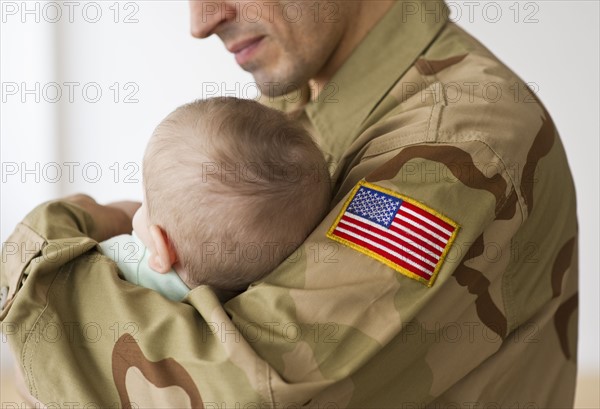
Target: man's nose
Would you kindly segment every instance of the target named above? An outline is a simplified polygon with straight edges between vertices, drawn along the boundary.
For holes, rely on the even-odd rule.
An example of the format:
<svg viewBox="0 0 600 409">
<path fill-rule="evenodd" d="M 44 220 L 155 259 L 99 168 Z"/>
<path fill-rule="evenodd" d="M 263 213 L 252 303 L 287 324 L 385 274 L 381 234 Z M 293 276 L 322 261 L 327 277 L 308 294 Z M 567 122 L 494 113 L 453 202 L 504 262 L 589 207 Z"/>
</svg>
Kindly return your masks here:
<svg viewBox="0 0 600 409">
<path fill-rule="evenodd" d="M 191 23 L 191 35 L 196 38 L 206 38 L 213 34 L 219 26 L 227 21 L 235 18 L 237 11 L 233 2 L 226 0 L 189 0 Z"/>
</svg>

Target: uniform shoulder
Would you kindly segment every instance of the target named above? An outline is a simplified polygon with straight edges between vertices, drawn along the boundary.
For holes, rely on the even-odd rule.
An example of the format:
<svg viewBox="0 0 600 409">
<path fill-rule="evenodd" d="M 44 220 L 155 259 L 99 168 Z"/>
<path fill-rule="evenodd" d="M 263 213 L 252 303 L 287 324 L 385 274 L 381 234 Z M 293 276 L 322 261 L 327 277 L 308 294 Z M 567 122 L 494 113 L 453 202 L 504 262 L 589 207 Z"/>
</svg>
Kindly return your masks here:
<svg viewBox="0 0 600 409">
<path fill-rule="evenodd" d="M 467 161 L 486 175 L 492 166 L 507 183 L 507 189 L 518 192 L 519 202 L 526 206 L 531 196 L 533 174 L 548 179 L 540 170 L 560 169 L 564 176 L 568 174 L 567 162 L 554 123 L 540 101 L 521 79 L 480 43 L 456 25 L 449 23 L 436 39 L 394 86 L 373 114 L 368 128 L 362 137 L 366 142 L 361 153 L 361 160 L 369 160 L 376 157 L 382 159 L 407 148 L 419 153 L 429 145 L 437 145 L 437 152 L 445 152 L 439 159 L 448 162 L 453 157 L 462 162 Z M 465 153 L 461 156 L 447 155 L 448 149 Z M 538 166 L 542 158 L 553 166 Z M 450 163 L 449 167 L 462 165 Z"/>
<path fill-rule="evenodd" d="M 462 146 L 476 142 L 483 144 L 509 168 L 523 168 L 532 150 L 538 149 L 540 144 L 552 145 L 558 137 L 555 127 L 549 115 L 533 91 L 512 71 L 479 42 L 453 23 L 449 23 L 436 39 L 394 86 L 380 105 L 381 111 L 374 113 L 371 126 L 376 129 L 395 127 L 394 135 L 385 137 L 385 144 L 379 141 L 372 144 L 369 154 L 382 153 L 382 147 L 398 147 L 396 143 L 389 143 L 391 139 L 407 144 L 432 143 Z"/>
<path fill-rule="evenodd" d="M 531 88 L 484 46 L 463 30 L 454 24 L 450 23 L 428 50 L 415 63 L 414 67 L 426 83 L 437 90 L 437 98 L 435 102 L 443 106 L 443 113 L 437 126 L 435 139 L 439 142 L 446 142 L 478 140 L 490 146 L 500 157 L 512 161 L 517 159 L 523 152 L 527 152 L 542 129 L 553 134 L 554 126 L 549 115 Z"/>
</svg>

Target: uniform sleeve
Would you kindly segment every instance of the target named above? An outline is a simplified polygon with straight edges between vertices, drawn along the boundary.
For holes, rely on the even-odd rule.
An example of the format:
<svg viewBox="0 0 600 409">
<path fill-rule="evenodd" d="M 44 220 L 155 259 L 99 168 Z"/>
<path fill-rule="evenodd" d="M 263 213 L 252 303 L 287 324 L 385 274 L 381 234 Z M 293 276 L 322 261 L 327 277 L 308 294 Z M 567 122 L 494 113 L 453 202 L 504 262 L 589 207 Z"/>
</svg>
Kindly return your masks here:
<svg viewBox="0 0 600 409">
<path fill-rule="evenodd" d="M 37 263 L 43 259 L 49 262 L 58 264 L 66 258 L 79 255 L 88 249 L 92 242 L 85 237 L 95 234 L 95 230 L 91 218 L 77 206 L 56 202 L 49 202 L 39 206 L 27 216 L 23 222 L 19 223 L 15 230 L 3 244 L 2 251 L 2 269 L 0 273 L 0 289 L 2 313 L 0 317 L 4 318 L 27 276 L 33 260 Z M 53 238 L 53 246 L 48 247 L 47 237 Z"/>
<path fill-rule="evenodd" d="M 453 144 L 417 144 L 383 153 L 376 147 L 367 152 L 347 176 L 340 201 L 299 250 L 263 281 L 225 306 L 238 327 L 264 336 L 252 343 L 258 354 L 272 365 L 271 384 L 275 402 L 309 401 L 314 405 L 335 402 L 343 407 L 397 407 L 399 402 L 428 403 L 457 382 L 499 349 L 509 330 L 502 278 L 511 260 L 508 254 L 512 237 L 523 222 L 515 191 L 500 160 L 484 143 L 470 142 L 457 147 Z"/>
<path fill-rule="evenodd" d="M 32 211 L 3 245 L 2 288 L 8 288 L 6 301 L 2 307 L 2 331 L 9 344 L 23 378 L 26 389 L 33 398 L 47 405 L 75 405 L 99 407 L 207 407 L 211 404 L 233 408 L 237 402 L 254 402 L 259 405 L 270 400 L 266 379 L 267 365 L 259 359 L 224 312 L 217 298 L 209 288 L 202 286 L 189 293 L 182 303 L 172 302 L 154 291 L 128 283 L 119 277 L 116 264 L 101 253 L 97 242 L 87 236 L 95 235 L 93 220 L 83 209 L 68 203 L 55 202 L 44 204 Z"/>
</svg>

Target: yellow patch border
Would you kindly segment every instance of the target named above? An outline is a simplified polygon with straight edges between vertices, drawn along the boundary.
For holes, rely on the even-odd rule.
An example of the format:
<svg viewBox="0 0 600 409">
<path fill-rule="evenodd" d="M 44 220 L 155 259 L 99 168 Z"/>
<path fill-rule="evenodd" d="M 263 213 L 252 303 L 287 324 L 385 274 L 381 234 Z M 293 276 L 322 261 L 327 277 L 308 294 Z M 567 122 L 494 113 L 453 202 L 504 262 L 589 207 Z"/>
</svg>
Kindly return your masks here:
<svg viewBox="0 0 600 409">
<path fill-rule="evenodd" d="M 460 227 L 456 222 L 416 200 L 386 188 L 370 183 L 363 179 L 355 186 L 346 200 L 341 210 L 336 219 L 326 234 L 328 238 L 347 246 L 377 260 L 405 276 L 415 280 L 429 287 L 432 286 L 446 257 L 449 250 L 454 242 Z M 412 272 L 400 266 L 372 251 L 333 234 L 348 206 L 361 186 L 375 190 L 400 199 L 433 214 L 455 228 L 455 229 L 448 241 L 429 280 L 427 280 Z"/>
</svg>

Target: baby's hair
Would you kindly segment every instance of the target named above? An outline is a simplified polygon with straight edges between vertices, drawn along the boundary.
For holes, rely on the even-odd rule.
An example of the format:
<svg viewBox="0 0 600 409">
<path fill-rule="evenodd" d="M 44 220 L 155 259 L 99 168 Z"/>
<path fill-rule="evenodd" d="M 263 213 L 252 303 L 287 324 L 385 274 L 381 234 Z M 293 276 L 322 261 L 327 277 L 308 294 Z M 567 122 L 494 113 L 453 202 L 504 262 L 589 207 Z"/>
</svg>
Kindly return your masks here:
<svg viewBox="0 0 600 409">
<path fill-rule="evenodd" d="M 192 285 L 208 284 L 220 289 L 239 291 L 271 271 L 296 249 L 320 221 L 329 207 L 331 186 L 327 166 L 322 153 L 306 131 L 283 113 L 262 105 L 255 101 L 226 97 L 196 101 L 178 108 L 158 125 L 147 148 L 144 159 L 144 179 L 149 222 L 161 226 L 167 233 Z"/>
</svg>

